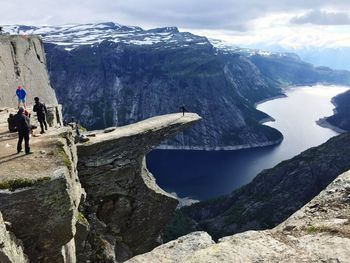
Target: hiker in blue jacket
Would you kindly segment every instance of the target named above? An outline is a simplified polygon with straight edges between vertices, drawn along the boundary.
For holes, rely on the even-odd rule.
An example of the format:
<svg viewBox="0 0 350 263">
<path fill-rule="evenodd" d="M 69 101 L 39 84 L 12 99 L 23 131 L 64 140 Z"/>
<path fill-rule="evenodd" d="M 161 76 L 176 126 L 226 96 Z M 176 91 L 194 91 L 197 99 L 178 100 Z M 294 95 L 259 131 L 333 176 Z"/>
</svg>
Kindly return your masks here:
<svg viewBox="0 0 350 263">
<path fill-rule="evenodd" d="M 26 91 L 20 86 L 19 85 L 16 91 L 16 93 L 18 100 L 18 110 L 19 108 L 21 103 L 23 103 L 24 108 L 26 109 Z"/>
</svg>

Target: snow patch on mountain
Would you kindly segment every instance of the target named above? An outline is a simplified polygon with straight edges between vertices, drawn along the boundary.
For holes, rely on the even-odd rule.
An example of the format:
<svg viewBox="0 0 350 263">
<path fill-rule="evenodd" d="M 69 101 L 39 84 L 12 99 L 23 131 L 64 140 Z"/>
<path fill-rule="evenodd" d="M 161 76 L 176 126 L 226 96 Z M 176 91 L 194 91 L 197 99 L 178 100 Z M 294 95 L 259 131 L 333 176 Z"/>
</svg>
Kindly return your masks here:
<svg viewBox="0 0 350 263">
<path fill-rule="evenodd" d="M 80 46 L 98 44 L 104 41 L 108 41 L 136 45 L 150 45 L 165 44 L 165 46 L 170 44 L 178 46 L 186 46 L 189 44 L 199 44 L 201 45 L 210 44 L 206 38 L 193 35 L 193 34 L 185 32 L 179 32 L 178 28 L 174 27 L 154 28 L 156 29 L 145 30 L 136 26 L 127 26 L 115 23 L 109 22 L 108 23 L 90 24 L 74 24 L 58 26 L 38 26 L 8 25 L 3 27 L 4 31 L 10 34 L 17 35 L 40 35 L 46 43 L 50 43 L 62 46 L 67 50 L 71 50 Z"/>
</svg>

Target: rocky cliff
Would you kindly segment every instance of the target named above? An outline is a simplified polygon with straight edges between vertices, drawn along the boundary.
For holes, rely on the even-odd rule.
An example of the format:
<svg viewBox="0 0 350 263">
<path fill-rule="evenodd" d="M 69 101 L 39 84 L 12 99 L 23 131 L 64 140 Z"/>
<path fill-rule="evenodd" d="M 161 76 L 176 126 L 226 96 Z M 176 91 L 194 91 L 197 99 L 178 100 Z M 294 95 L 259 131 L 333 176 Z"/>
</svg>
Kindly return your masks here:
<svg viewBox="0 0 350 263">
<path fill-rule="evenodd" d="M 240 87 L 244 94 L 254 94 L 253 90 L 260 90 L 255 93 L 258 100 L 280 94 L 278 90 L 270 88 L 261 75 L 254 76 L 252 81 L 250 70 L 254 65 L 241 56 L 234 59 L 235 67 L 231 66 L 226 67 L 231 74 L 227 77 L 223 63 L 217 55 L 215 50 L 207 40 L 193 35 L 190 43 L 181 33 L 173 33 L 178 41 L 169 46 L 149 45 L 128 45 L 123 43 L 105 42 L 92 46 L 84 46 L 68 51 L 52 45 L 47 45 L 47 51 L 51 62 L 50 75 L 60 101 L 65 105 L 64 110 L 65 116 L 70 117 L 74 116 L 88 128 L 101 128 L 115 125 L 120 126 L 157 115 L 178 112 L 183 103 L 189 111 L 196 112 L 203 117 L 203 121 L 185 134 L 177 137 L 162 148 L 203 149 L 234 149 L 274 144 L 281 141 L 282 135 L 272 128 L 260 125 L 259 121 L 268 116 L 256 110 L 251 102 L 239 94 Z"/>
<path fill-rule="evenodd" d="M 265 170 L 258 174 L 252 182 L 229 195 L 196 204 L 182 209 L 182 212 L 195 222 L 195 229 L 204 230 L 210 233 L 215 239 L 235 233 L 253 229 L 264 229 L 271 228 L 279 224 L 299 209 L 313 198 L 329 184 L 340 174 L 350 169 L 350 157 L 347 153 L 350 148 L 350 134 L 346 133 L 333 138 L 320 146 L 312 148 L 289 160 L 284 161 L 271 169 Z"/>
<path fill-rule="evenodd" d="M 76 167 L 76 157 L 72 132 L 68 129 L 63 128 L 49 132 L 46 136 L 33 137 L 31 144 L 34 154 L 26 156 L 16 154 L 16 137 L 5 133 L 6 125 L 1 125 L 0 153 L 1 157 L 0 188 L 0 210 L 5 220 L 9 222 L 9 229 L 23 244 L 23 250 L 31 262 L 72 262 L 65 258 L 74 256 L 74 242 L 75 228 L 79 205 L 83 192 L 78 179 Z"/>
<path fill-rule="evenodd" d="M 77 145 L 79 159 L 78 164 L 79 178 L 87 194 L 86 200 L 81 206 L 81 215 L 86 218 L 85 235 L 81 233 L 80 244 L 77 248 L 78 262 L 84 262 L 89 259 L 93 262 L 119 262 L 152 249 L 159 244 L 161 231 L 169 221 L 178 203 L 176 199 L 165 192 L 157 186 L 153 177 L 148 171 L 145 164 L 145 154 L 164 140 L 173 136 L 180 131 L 190 126 L 200 119 L 198 115 L 189 113 L 184 116 L 180 114 L 164 115 L 119 128 L 109 129 L 107 133 L 94 133 L 89 142 Z"/>
<path fill-rule="evenodd" d="M 106 130 L 90 132 L 84 138 L 84 143 L 75 144 L 78 138 L 71 127 L 61 127 L 61 118 L 60 109 L 50 85 L 38 86 L 26 89 L 35 97 L 37 93 L 42 98 L 47 94 L 46 102 L 54 104 L 49 108 L 48 120 L 52 127 L 42 136 L 35 131 L 30 140 L 32 154 L 26 156 L 22 153 L 16 154 L 17 134 L 7 132 L 7 116 L 17 111 L 12 108 L 0 108 L 0 263 L 34 262 L 61 263 L 90 262 L 121 262 L 135 255 L 146 252 L 159 244 L 161 231 L 172 215 L 178 202 L 175 198 L 160 189 L 146 167 L 144 157 L 149 150 L 200 120 L 199 116 L 191 113 L 160 116 L 124 127 L 113 127 Z M 43 54 L 32 51 L 39 48 L 40 41 L 37 37 L 1 36 L 5 44 L 1 48 L 1 59 L 10 56 L 14 44 L 17 61 L 24 57 L 33 63 L 17 63 L 18 68 L 22 70 L 18 76 L 25 79 L 41 80 L 47 78 Z M 9 63 L 6 68 L 8 77 L 16 68 Z M 6 99 L 8 89 L 0 89 L 0 95 Z M 25 69 L 33 75 L 29 77 L 24 74 Z M 42 59 L 40 66 L 32 62 Z M 6 101 L 0 106 L 13 105 Z"/>
<path fill-rule="evenodd" d="M 222 238 L 216 244 L 206 232 L 196 232 L 180 238 L 159 247 L 148 253 L 133 258 L 127 262 L 133 263 L 140 262 L 161 262 L 166 263 L 185 262 L 189 263 L 200 262 L 293 262 L 348 262 L 350 258 L 349 246 L 350 242 L 350 171 L 339 176 L 323 191 L 284 222 L 272 230 L 258 231 L 250 231 Z"/>
<path fill-rule="evenodd" d="M 55 93 L 50 84 L 46 66 L 46 59 L 42 41 L 38 37 L 32 36 L 0 36 L 0 81 L 1 85 L 0 100 L 0 107 L 14 107 L 18 103 L 15 94 L 18 85 L 22 86 L 27 90 L 29 103 L 33 103 L 36 96 L 40 97 L 45 104 L 51 104 L 56 105 L 57 101 Z"/>
<path fill-rule="evenodd" d="M 14 236 L 14 235 L 7 230 L 6 222 L 3 219 L 2 215 L 0 213 L 0 246 L 1 244 L 0 253 L 0 262 L 5 263 L 10 263 L 14 262 L 21 263 L 25 263 L 29 262 L 27 258 L 23 252 L 22 245 Z"/>
<path fill-rule="evenodd" d="M 196 112 L 203 117 L 203 121 L 187 132 L 185 137 L 180 135 L 170 142 L 163 144 L 161 148 L 204 149 L 235 149 L 271 145 L 281 141 L 282 135 L 275 130 L 261 125 L 260 121 L 269 117 L 254 108 L 255 103 L 281 94 L 280 86 L 289 85 L 309 85 L 317 83 L 350 84 L 350 72 L 318 68 L 302 61 L 296 55 L 280 53 L 247 52 L 240 50 L 216 48 L 207 38 L 180 31 L 176 28 L 169 27 L 145 30 L 139 27 L 121 25 L 114 23 L 101 23 L 99 24 L 71 25 L 50 27 L 9 26 L 4 29 L 13 33 L 41 33 L 45 42 L 49 65 L 49 69 L 53 85 L 57 92 L 59 100 L 64 104 L 64 113 L 67 118 L 75 117 L 87 128 L 102 128 L 115 125 L 120 126 L 156 115 L 174 112 L 184 103 L 191 112 Z"/>
<path fill-rule="evenodd" d="M 278 144 L 282 139 L 282 135 L 277 131 L 259 123 L 269 116 L 255 109 L 255 103 L 281 95 L 281 87 L 291 85 L 311 85 L 317 83 L 350 85 L 350 73 L 346 71 L 335 71 L 328 68 L 314 66 L 304 62 L 294 54 L 280 53 L 271 53 L 230 47 L 226 48 L 214 44 L 204 37 L 185 32 L 181 32 L 175 27 L 168 27 L 145 30 L 139 27 L 122 25 L 114 23 L 51 26 L 5 26 L 5 30 L 14 34 L 41 34 L 45 43 L 51 79 L 59 100 L 64 105 L 63 109 L 65 117 L 70 120 L 72 116 L 87 128 L 94 129 L 124 125 L 160 114 L 166 114 L 178 111 L 180 106 L 185 105 L 189 111 L 196 112 L 203 117 L 203 121 L 187 132 L 186 136 L 180 135 L 173 140 L 162 144 L 161 148 L 172 149 L 202 149 L 211 150 L 226 149 L 230 150 Z"/>
<path fill-rule="evenodd" d="M 89 133 L 90 141 L 76 145 L 71 128 L 51 128 L 47 135 L 31 137 L 32 155 L 16 155 L 16 134 L 6 133 L 6 122 L 0 122 L 0 190 L 0 210 L 8 224 L 6 228 L 0 223 L 0 231 L 4 232 L 3 242 L 5 246 L 0 248 L 0 256 L 13 263 L 26 262 L 26 257 L 32 262 L 112 262 L 121 262 L 135 255 L 149 251 L 161 242 L 159 238 L 162 230 L 171 217 L 177 205 L 178 201 L 157 186 L 154 179 L 145 166 L 144 157 L 146 153 L 162 141 L 171 137 L 201 119 L 198 115 L 187 113 L 186 115 L 176 114 L 157 117 L 128 126 Z M 7 116 L 11 109 L 0 111 L 0 116 Z"/>
</svg>

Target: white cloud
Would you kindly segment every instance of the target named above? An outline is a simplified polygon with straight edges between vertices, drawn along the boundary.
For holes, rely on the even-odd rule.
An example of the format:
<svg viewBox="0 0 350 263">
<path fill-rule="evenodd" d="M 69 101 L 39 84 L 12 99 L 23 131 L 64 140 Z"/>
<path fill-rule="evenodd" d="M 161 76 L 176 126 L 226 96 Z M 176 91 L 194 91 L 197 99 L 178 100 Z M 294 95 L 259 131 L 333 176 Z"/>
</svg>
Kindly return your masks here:
<svg viewBox="0 0 350 263">
<path fill-rule="evenodd" d="M 41 0 L 26 1 L 22 0 L 11 0 L 1 4 L 0 24 L 54 25 L 56 24 L 106 22 L 111 21 L 129 25 L 136 25 L 147 28 L 166 26 L 177 26 L 186 30 L 206 35 L 222 38 L 241 45 L 259 43 L 280 43 L 291 46 L 304 45 L 349 45 L 349 26 L 338 26 L 338 24 L 346 24 L 348 19 L 345 13 L 350 11 L 350 1 L 340 0 L 246 0 L 167 0 L 87 0 L 83 2 L 74 0 L 57 0 L 53 1 Z"/>
<path fill-rule="evenodd" d="M 313 10 L 308 12 L 301 15 L 296 16 L 291 19 L 291 23 L 300 24 L 307 24 L 326 25 L 350 25 L 350 16 L 348 13 L 344 12 L 337 12 L 318 10 Z"/>
</svg>

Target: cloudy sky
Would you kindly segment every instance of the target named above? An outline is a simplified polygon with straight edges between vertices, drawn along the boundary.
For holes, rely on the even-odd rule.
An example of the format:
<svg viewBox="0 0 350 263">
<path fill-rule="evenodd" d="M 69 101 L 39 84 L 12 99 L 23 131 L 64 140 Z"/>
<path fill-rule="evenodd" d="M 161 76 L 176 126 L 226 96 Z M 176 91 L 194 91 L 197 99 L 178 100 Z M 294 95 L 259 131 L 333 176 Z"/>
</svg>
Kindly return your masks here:
<svg viewBox="0 0 350 263">
<path fill-rule="evenodd" d="M 0 24 L 54 25 L 71 23 L 104 22 L 111 21 L 131 25 L 136 25 L 146 28 L 165 26 L 177 26 L 182 30 L 221 39 L 243 46 L 258 44 L 265 45 L 272 45 L 277 44 L 292 48 L 316 46 L 350 47 L 350 0 L 344 0 L 196 0 L 87 0 L 83 1 L 69 0 L 57 0 L 53 1 L 41 0 L 12 0 L 1 4 Z"/>
</svg>

